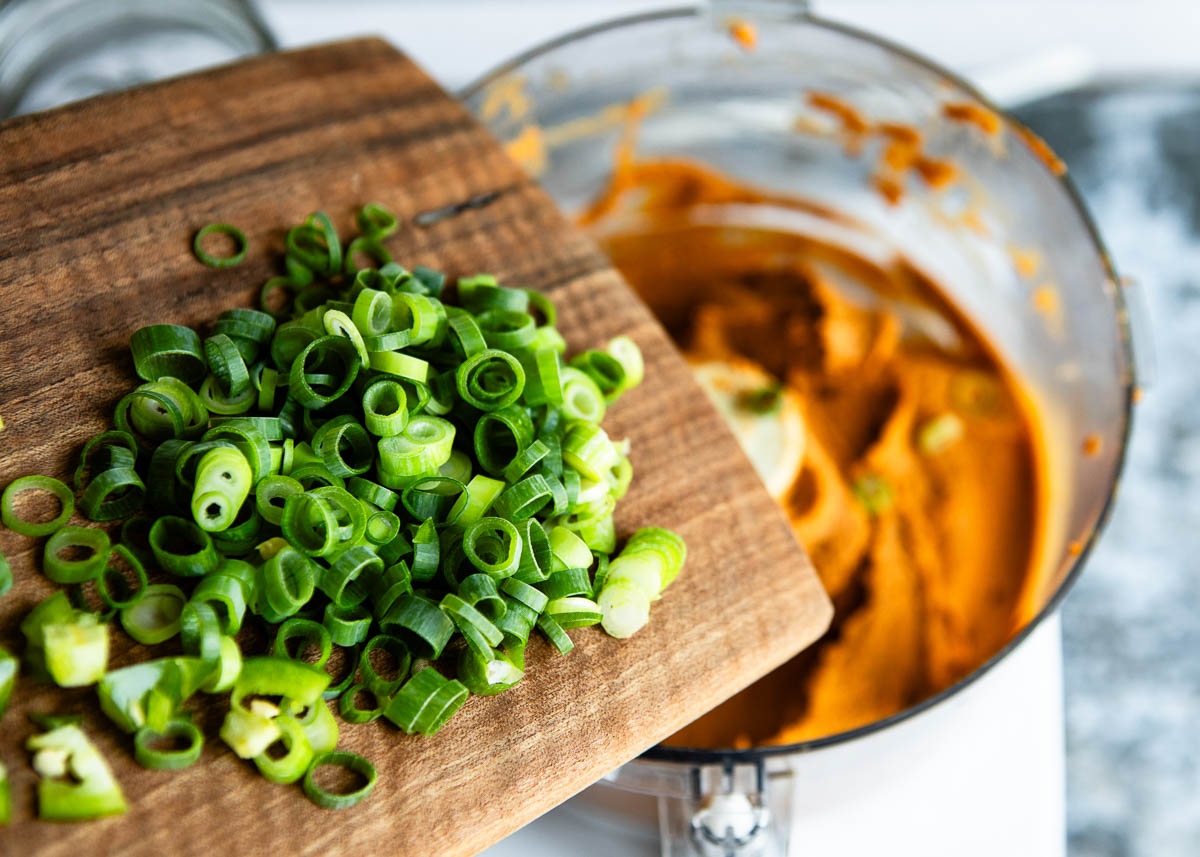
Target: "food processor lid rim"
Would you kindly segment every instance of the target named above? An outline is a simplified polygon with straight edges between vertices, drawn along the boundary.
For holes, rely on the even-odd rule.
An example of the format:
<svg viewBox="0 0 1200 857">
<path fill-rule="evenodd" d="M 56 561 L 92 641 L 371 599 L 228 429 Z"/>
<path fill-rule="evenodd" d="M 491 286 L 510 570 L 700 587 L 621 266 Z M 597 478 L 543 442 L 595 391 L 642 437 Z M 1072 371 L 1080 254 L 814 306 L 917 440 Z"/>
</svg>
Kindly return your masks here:
<svg viewBox="0 0 1200 857">
<path fill-rule="evenodd" d="M 1129 321 L 1129 311 L 1111 257 L 1094 220 L 1069 174 L 1051 174 L 1067 195 L 1098 254 L 1104 271 L 1114 287 L 1109 296 L 1114 305 L 1122 356 L 1127 373 L 1120 442 L 1108 496 L 1087 537 L 1059 585 L 1042 609 L 999 651 L 964 678 L 927 699 L 883 719 L 825 737 L 789 744 L 754 748 L 718 750 L 657 745 L 644 752 L 639 759 L 697 764 L 746 763 L 758 758 L 811 752 L 866 736 L 915 717 L 971 685 L 1021 644 L 1044 619 L 1056 610 L 1077 579 L 1098 538 L 1110 518 L 1127 458 L 1137 384 L 1137 371 Z M 468 100 L 489 85 L 536 58 L 575 41 L 619 29 L 662 20 L 700 16 L 712 11 L 707 4 L 695 4 L 616 18 L 570 31 L 534 46 L 491 70 L 458 93 L 459 99 Z M 960 75 L 906 47 L 881 36 L 847 24 L 819 17 L 798 7 L 777 9 L 780 18 L 813 24 L 881 47 L 941 76 L 989 110 L 1002 117 L 1010 126 L 1025 130 L 1025 126 Z"/>
</svg>

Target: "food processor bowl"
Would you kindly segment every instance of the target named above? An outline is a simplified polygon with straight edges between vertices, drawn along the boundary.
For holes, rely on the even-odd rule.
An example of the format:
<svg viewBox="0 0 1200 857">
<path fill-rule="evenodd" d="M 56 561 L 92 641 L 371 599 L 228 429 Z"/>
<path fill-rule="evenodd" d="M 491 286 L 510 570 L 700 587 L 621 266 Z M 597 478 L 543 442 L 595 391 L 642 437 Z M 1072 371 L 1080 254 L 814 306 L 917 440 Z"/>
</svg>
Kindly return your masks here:
<svg viewBox="0 0 1200 857">
<path fill-rule="evenodd" d="M 803 853 L 805 814 L 818 805 L 850 805 L 864 788 L 905 788 L 905 760 L 933 750 L 987 695 L 989 681 L 1020 657 L 1022 644 L 1055 609 L 1079 572 L 1113 502 L 1137 393 L 1127 313 L 1121 286 L 1092 222 L 1056 158 L 1037 139 L 951 72 L 875 36 L 815 17 L 793 2 L 715 2 L 613 21 L 556 39 L 503 65 L 465 91 L 466 104 L 540 181 L 565 211 L 578 211 L 605 190 L 616 159 L 635 142 L 638 159 L 682 157 L 709 165 L 739 181 L 808 200 L 850 218 L 873 238 L 859 252 L 902 252 L 978 324 L 1027 389 L 1042 422 L 1048 492 L 1036 573 L 1028 583 L 1026 621 L 1005 646 L 968 677 L 907 710 L 857 729 L 803 743 L 747 749 L 706 750 L 659 746 L 616 771 L 575 802 L 601 814 L 614 808 L 625 824 L 657 823 L 663 856 Z M 856 133 L 856 119 L 916 129 L 927 152 L 955 165 L 960 180 L 938 188 L 915 176 L 899 176 L 899 196 L 880 183 L 880 142 Z M 614 788 L 657 798 L 622 798 Z"/>
</svg>

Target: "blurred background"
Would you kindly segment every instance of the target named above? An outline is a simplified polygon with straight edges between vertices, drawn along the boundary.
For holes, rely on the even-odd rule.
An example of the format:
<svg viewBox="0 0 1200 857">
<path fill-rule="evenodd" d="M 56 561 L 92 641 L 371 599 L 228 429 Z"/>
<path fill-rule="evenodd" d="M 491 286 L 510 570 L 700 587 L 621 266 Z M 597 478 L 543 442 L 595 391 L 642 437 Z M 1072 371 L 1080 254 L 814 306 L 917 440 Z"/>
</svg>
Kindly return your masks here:
<svg viewBox="0 0 1200 857">
<path fill-rule="evenodd" d="M 961 73 L 1044 136 L 1062 157 L 1096 217 L 1119 270 L 1132 280 L 1135 330 L 1145 389 L 1115 516 L 1061 614 L 1064 700 L 1059 716 L 1065 732 L 1068 853 L 1075 857 L 1195 854 L 1200 844 L 1200 581 L 1192 568 L 1200 552 L 1200 529 L 1190 525 L 1192 501 L 1200 500 L 1200 337 L 1200 103 L 1200 6 L 1192 2 L 1033 0 L 908 0 L 816 0 L 815 13 L 881 34 Z M 550 37 L 597 21 L 671 5 L 640 0 L 437 0 L 257 0 L 0 0 L 0 114 L 11 115 L 254 53 L 359 34 L 380 33 L 414 57 L 449 89 L 458 90 L 496 64 Z"/>
</svg>

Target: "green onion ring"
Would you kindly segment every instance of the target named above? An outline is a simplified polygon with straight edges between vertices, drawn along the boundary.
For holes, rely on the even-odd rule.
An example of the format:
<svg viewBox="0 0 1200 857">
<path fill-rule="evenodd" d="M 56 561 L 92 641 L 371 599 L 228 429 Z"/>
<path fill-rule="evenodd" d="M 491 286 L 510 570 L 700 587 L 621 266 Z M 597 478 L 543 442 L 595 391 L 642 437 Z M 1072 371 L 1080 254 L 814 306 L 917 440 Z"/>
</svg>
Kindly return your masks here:
<svg viewBox="0 0 1200 857">
<path fill-rule="evenodd" d="M 392 698 L 385 708 L 384 716 L 409 734 L 418 733 L 425 735 L 435 734 L 463 704 L 469 695 L 467 688 L 458 681 L 447 679 L 432 667 L 425 667 L 410 678 Z"/>
<path fill-rule="evenodd" d="M 4 595 L 12 589 L 14 581 L 10 564 L 1 550 L 0 553 L 0 596 Z"/>
<path fill-rule="evenodd" d="M 254 757 L 254 761 L 261 775 L 270 782 L 280 784 L 291 783 L 303 778 L 312 762 L 314 754 L 302 727 L 295 718 L 286 714 L 279 714 L 272 721 L 282 729 L 279 739 L 287 752 L 281 757 L 274 757 L 265 751 Z"/>
<path fill-rule="evenodd" d="M 166 584 L 153 584 L 146 587 L 143 595 L 136 604 L 120 611 L 121 625 L 133 639 L 145 645 L 152 645 L 166 641 L 177 634 L 180 629 L 180 614 L 188 599 L 177 586 Z"/>
<path fill-rule="evenodd" d="M 395 232 L 399 227 L 396 216 L 380 203 L 372 202 L 364 205 L 356 215 L 356 222 L 363 235 L 377 240 L 387 237 Z"/>
<path fill-rule="evenodd" d="M 216 569 L 220 559 L 210 535 L 192 521 L 180 517 L 167 515 L 159 518 L 150 529 L 149 542 L 158 565 L 166 572 L 181 577 L 200 577 Z M 176 553 L 172 548 L 177 544 L 184 544 L 193 549 L 186 553 Z"/>
<path fill-rule="evenodd" d="M 29 475 L 17 479 L 8 484 L 0 498 L 0 519 L 7 528 L 21 535 L 36 537 L 51 535 L 65 525 L 72 515 L 75 507 L 74 498 L 68 487 L 58 479 L 40 475 Z M 42 522 L 29 521 L 20 517 L 15 510 L 15 502 L 17 495 L 28 490 L 39 490 L 51 493 L 60 503 L 60 511 L 53 519 Z"/>
<path fill-rule="evenodd" d="M 457 389 L 460 397 L 473 406 L 485 411 L 494 411 L 512 404 L 518 400 L 525 386 L 525 374 L 520 362 L 506 352 L 494 349 L 485 349 L 467 358 L 455 371 Z"/>
<path fill-rule="evenodd" d="M 125 545 L 119 544 L 112 547 L 106 560 L 105 567 L 96 579 L 97 588 L 102 599 L 109 607 L 118 610 L 134 606 L 144 597 L 149 584 L 144 566 L 137 556 Z M 132 570 L 137 581 L 137 587 L 130 592 L 128 584 L 123 574 L 111 564 L 114 555 L 122 559 Z M 128 594 L 123 599 L 114 596 L 108 583 L 110 573 L 116 575 L 122 582 Z"/>
<path fill-rule="evenodd" d="M 93 437 L 87 441 L 82 450 L 79 463 L 73 477 L 75 491 L 83 491 L 87 483 L 86 476 L 89 470 L 93 468 L 92 461 L 93 456 L 108 455 L 105 465 L 95 470 L 109 469 L 115 465 L 114 457 L 117 449 L 125 449 L 134 457 L 126 464 L 131 468 L 136 462 L 136 458 L 139 450 L 136 442 L 132 435 L 127 432 L 109 430 Z"/>
<path fill-rule="evenodd" d="M 435 603 L 418 595 L 409 593 L 399 596 L 379 623 L 387 633 L 393 630 L 407 643 L 414 655 L 431 659 L 439 657 L 454 633 L 455 625 Z"/>
<path fill-rule="evenodd" d="M 366 592 L 354 582 L 361 575 L 365 574 L 369 576 L 382 573 L 384 569 L 382 560 L 366 545 L 352 545 L 337 556 L 332 565 L 318 576 L 317 586 L 332 602 L 340 607 L 349 608 L 356 606 L 366 599 Z"/>
<path fill-rule="evenodd" d="M 303 778 L 303 789 L 306 796 L 315 804 L 324 809 L 343 809 L 351 807 L 366 799 L 373 789 L 377 780 L 377 770 L 366 758 L 353 753 L 342 751 L 334 751 L 319 755 L 312 762 Z M 365 779 L 364 785 L 351 792 L 340 794 L 331 793 L 318 786 L 315 781 L 315 773 L 318 768 L 325 765 L 339 766 L 360 775 Z"/>
<path fill-rule="evenodd" d="M 343 720 L 352 723 L 361 723 L 372 722 L 382 716 L 382 706 L 381 702 L 374 692 L 364 683 L 359 683 L 348 688 L 340 695 L 338 704 L 339 712 Z M 359 693 L 367 694 L 376 703 L 371 709 L 362 709 L 357 706 L 356 698 Z"/>
<path fill-rule="evenodd" d="M 272 649 L 274 656 L 300 661 L 306 648 L 310 645 L 316 645 L 319 650 L 318 660 L 310 665 L 318 669 L 323 668 L 331 656 L 333 643 L 328 630 L 318 622 L 300 618 L 290 618 L 279 627 Z M 301 644 L 294 655 L 288 649 L 289 644 L 298 639 Z"/>
<path fill-rule="evenodd" d="M 574 644 L 560 624 L 550 615 L 544 613 L 537 617 L 537 626 L 546 636 L 560 654 L 567 654 L 574 648 Z"/>
<path fill-rule="evenodd" d="M 388 698 L 401 687 L 407 678 L 412 660 L 411 652 L 405 642 L 398 637 L 385 634 L 379 634 L 369 639 L 360 653 L 358 667 L 364 682 L 378 697 Z M 390 679 L 380 676 L 370 658 L 372 653 L 377 650 L 383 650 L 392 654 L 396 659 L 397 664 L 395 677 Z"/>
<path fill-rule="evenodd" d="M 331 602 L 325 606 L 323 625 L 329 631 L 332 643 L 345 647 L 353 647 L 367 639 L 373 619 L 372 615 L 365 607 L 358 605 L 347 607 Z"/>
<path fill-rule="evenodd" d="M 211 223 L 198 230 L 193 240 L 193 250 L 196 258 L 204 264 L 212 267 L 223 268 L 233 267 L 239 264 L 245 259 L 248 248 L 248 240 L 242 231 L 227 223 Z M 210 234 L 219 233 L 227 235 L 232 238 L 235 243 L 235 251 L 233 255 L 226 257 L 216 257 L 207 252 L 202 245 L 204 238 Z"/>
<path fill-rule="evenodd" d="M 213 610 L 218 620 L 220 633 L 229 636 L 236 635 L 241 629 L 247 607 L 245 580 L 228 571 L 231 567 L 229 563 L 238 561 L 225 560 L 217 572 L 202 579 L 193 591 L 190 601 L 208 604 Z"/>
<path fill-rule="evenodd" d="M 178 718 L 168 722 L 162 734 L 156 732 L 148 726 L 141 727 L 134 735 L 135 760 L 145 768 L 156 770 L 179 770 L 190 766 L 198 760 L 202 752 L 204 740 L 200 729 L 189 720 Z M 186 739 L 187 745 L 181 749 L 159 750 L 152 747 L 151 743 L 164 738 L 175 740 Z"/>
<path fill-rule="evenodd" d="M 208 602 L 190 600 L 183 608 L 180 615 L 180 632 L 182 649 L 187 654 L 196 656 L 206 662 L 215 663 L 221 658 L 221 626 L 215 610 Z"/>
<path fill-rule="evenodd" d="M 518 570 L 522 547 L 522 540 L 515 526 L 509 521 L 495 516 L 486 516 L 467 527 L 463 535 L 463 549 L 467 559 L 480 571 L 498 579 L 510 576 Z"/>
<path fill-rule="evenodd" d="M 261 589 L 258 600 L 259 608 L 267 607 L 277 617 L 276 622 L 295 614 L 310 600 L 315 590 L 316 572 L 313 562 L 293 547 L 287 546 L 266 561 L 261 568 Z"/>
<path fill-rule="evenodd" d="M 43 572 L 50 581 L 62 584 L 76 584 L 93 580 L 103 572 L 110 550 L 109 534 L 99 529 L 73 526 L 66 526 L 56 531 L 45 543 L 43 558 Z M 89 552 L 87 556 L 78 560 L 68 560 L 61 557 L 61 552 L 72 548 L 81 548 Z"/>
<path fill-rule="evenodd" d="M 158 324 L 140 328 L 131 336 L 130 343 L 136 374 L 146 381 L 154 381 L 165 376 L 175 377 L 189 385 L 199 382 L 204 376 L 207 368 L 200 338 L 194 330 L 180 325 Z"/>
<path fill-rule="evenodd" d="M 145 486 L 138 474 L 130 467 L 114 467 L 99 473 L 87 486 L 79 502 L 80 513 L 93 522 L 105 522 L 124 518 L 140 510 L 144 505 Z"/>
</svg>

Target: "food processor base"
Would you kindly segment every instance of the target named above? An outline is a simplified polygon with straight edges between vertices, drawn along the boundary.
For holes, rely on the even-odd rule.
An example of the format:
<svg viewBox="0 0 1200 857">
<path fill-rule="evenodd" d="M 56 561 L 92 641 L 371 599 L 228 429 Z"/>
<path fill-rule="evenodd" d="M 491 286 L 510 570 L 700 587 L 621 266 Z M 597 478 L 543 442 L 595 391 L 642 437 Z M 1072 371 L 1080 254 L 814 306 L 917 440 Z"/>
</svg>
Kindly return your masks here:
<svg viewBox="0 0 1200 857">
<path fill-rule="evenodd" d="M 1021 646 L 975 682 L 975 686 L 928 711 L 873 736 L 796 760 L 796 804 L 790 854 L 794 857 L 829 854 L 851 857 L 970 854 L 974 857 L 1064 857 L 1065 841 L 1062 654 L 1059 616 L 1044 621 Z M 586 791 L 484 852 L 485 857 L 550 857 L 568 853 L 576 857 L 656 857 L 660 854 L 657 829 L 652 823 L 656 798 L 626 792 L 615 799 L 610 786 L 595 786 L 608 792 L 604 804 L 614 809 L 600 813 Z M 853 799 L 846 794 L 848 746 L 865 755 L 886 739 L 886 769 L 873 759 L 871 778 L 853 782 Z M 894 745 L 913 747 L 910 754 Z M 917 730 L 936 732 L 918 736 Z"/>
</svg>

